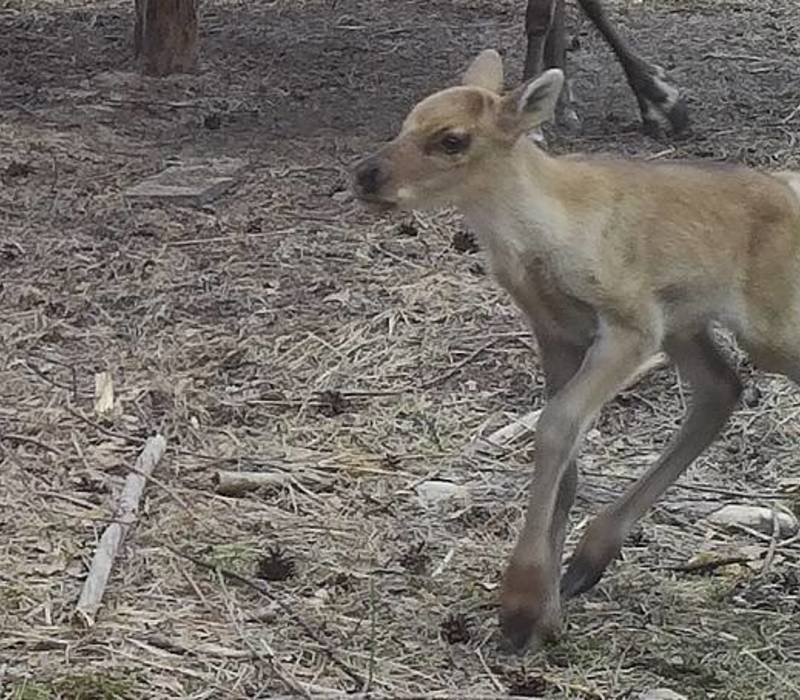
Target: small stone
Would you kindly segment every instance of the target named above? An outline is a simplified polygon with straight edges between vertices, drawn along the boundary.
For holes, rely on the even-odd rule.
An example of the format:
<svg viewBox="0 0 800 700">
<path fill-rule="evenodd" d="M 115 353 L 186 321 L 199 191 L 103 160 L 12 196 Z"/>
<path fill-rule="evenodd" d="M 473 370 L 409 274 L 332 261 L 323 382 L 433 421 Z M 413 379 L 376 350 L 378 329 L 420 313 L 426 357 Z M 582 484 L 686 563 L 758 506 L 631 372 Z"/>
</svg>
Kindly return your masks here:
<svg viewBox="0 0 800 700">
<path fill-rule="evenodd" d="M 351 293 L 349 289 L 345 289 L 340 291 L 329 294 L 322 299 L 323 302 L 337 302 L 342 304 L 346 306 L 350 301 L 351 297 Z"/>
<path fill-rule="evenodd" d="M 180 163 L 170 163 L 164 171 L 146 179 L 137 185 L 126 190 L 125 196 L 132 199 L 169 201 L 179 204 L 198 206 L 204 206 L 221 195 L 236 183 L 247 165 L 244 160 L 235 158 L 219 158 L 206 161 L 195 159 Z"/>
<path fill-rule="evenodd" d="M 459 500 L 466 503 L 469 499 L 469 492 L 468 487 L 451 482 L 439 480 L 430 480 L 420 484 L 416 487 L 416 491 L 419 498 L 423 505 L 435 505 L 447 501 Z"/>
<path fill-rule="evenodd" d="M 638 696 L 638 700 L 687 700 L 688 697 L 666 688 L 658 688 L 656 689 L 652 689 L 645 691 Z"/>
<path fill-rule="evenodd" d="M 790 537 L 797 533 L 800 526 L 796 517 L 785 511 L 758 506 L 740 505 L 727 505 L 707 515 L 707 519 L 712 523 L 723 526 L 743 526 L 769 535 L 773 534 L 774 527 L 773 522 L 773 512 L 778 525 L 778 536 L 782 538 Z"/>
<path fill-rule="evenodd" d="M 313 601 L 318 605 L 324 605 L 328 603 L 331 598 L 331 592 L 325 588 L 321 588 L 314 592 L 313 597 Z"/>
</svg>

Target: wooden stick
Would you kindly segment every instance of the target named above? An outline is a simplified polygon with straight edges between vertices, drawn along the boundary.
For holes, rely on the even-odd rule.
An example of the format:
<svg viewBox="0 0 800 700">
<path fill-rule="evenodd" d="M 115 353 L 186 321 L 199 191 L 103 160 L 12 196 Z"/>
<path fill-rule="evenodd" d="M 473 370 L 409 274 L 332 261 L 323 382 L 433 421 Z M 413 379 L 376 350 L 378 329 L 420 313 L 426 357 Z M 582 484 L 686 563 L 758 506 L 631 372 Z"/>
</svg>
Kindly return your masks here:
<svg viewBox="0 0 800 700">
<path fill-rule="evenodd" d="M 247 472 L 219 470 L 211 477 L 216 491 L 219 495 L 232 496 L 240 496 L 245 493 L 269 486 L 278 486 L 288 483 L 290 475 L 284 472 Z"/>
<path fill-rule="evenodd" d="M 468 451 L 474 454 L 483 454 L 489 456 L 499 456 L 514 442 L 533 433 L 541 413 L 543 409 L 536 409 L 521 416 L 509 424 L 498 429 L 486 437 L 478 436 L 469 444 Z M 657 353 L 640 365 L 631 375 L 624 385 L 623 390 L 629 389 L 639 383 L 640 380 L 652 370 L 666 366 L 668 362 L 668 358 L 665 353 Z"/>
<path fill-rule="evenodd" d="M 119 501 L 114 522 L 107 527 L 98 544 L 76 608 L 76 615 L 88 628 L 95 624 L 95 616 L 101 604 L 107 583 L 113 564 L 129 528 L 135 521 L 140 501 L 147 479 L 161 459 L 166 447 L 166 441 L 163 436 L 157 435 L 148 439 L 132 470 L 128 475 Z"/>
<path fill-rule="evenodd" d="M 306 622 L 291 604 L 283 601 L 281 597 L 269 589 L 263 582 L 254 580 L 230 570 L 226 569 L 183 551 L 168 543 L 163 544 L 166 549 L 208 571 L 218 572 L 228 579 L 244 585 L 258 592 L 276 605 L 282 612 L 295 621 L 308 637 L 314 641 L 327 656 L 330 661 L 347 675 L 355 684 L 358 688 L 363 687 L 364 679 L 345 662 L 340 659 L 337 652 L 326 643 L 316 630 L 317 628 Z"/>
<path fill-rule="evenodd" d="M 536 425 L 543 409 L 536 409 L 519 417 L 485 437 L 478 436 L 471 444 L 470 451 L 481 454 L 499 456 L 514 442 L 520 438 L 534 433 Z"/>
<path fill-rule="evenodd" d="M 622 390 L 630 389 L 636 385 L 651 371 L 665 367 L 669 364 L 669 357 L 664 352 L 660 352 L 653 355 L 639 366 L 631 375 L 626 382 Z"/>
</svg>

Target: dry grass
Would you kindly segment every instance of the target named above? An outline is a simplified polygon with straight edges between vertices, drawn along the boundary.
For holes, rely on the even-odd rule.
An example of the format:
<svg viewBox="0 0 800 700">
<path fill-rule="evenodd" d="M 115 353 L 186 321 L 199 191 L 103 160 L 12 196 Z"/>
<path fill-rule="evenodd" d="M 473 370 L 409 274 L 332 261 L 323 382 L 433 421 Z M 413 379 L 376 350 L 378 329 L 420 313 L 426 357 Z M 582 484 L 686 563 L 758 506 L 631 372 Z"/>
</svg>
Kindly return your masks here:
<svg viewBox="0 0 800 700">
<path fill-rule="evenodd" d="M 500 460 L 477 456 L 465 449 L 472 438 L 542 404 L 542 381 L 532 343 L 515 310 L 483 272 L 481 254 L 452 243 L 462 224 L 450 214 L 378 222 L 361 213 L 344 194 L 344 164 L 391 128 L 414 98 L 454 76 L 468 54 L 489 42 L 512 47 L 518 65 L 521 3 L 393 3 L 377 14 L 373 4 L 208 2 L 203 73 L 154 84 L 124 76 L 131 3 L 0 3 L 0 28 L 7 40 L 0 93 L 0 387 L 0 698 L 20 700 L 142 698 L 258 698 L 370 691 L 374 697 L 494 697 L 511 693 L 566 698 L 624 698 L 648 687 L 669 686 L 694 698 L 788 698 L 800 696 L 800 542 L 712 529 L 700 516 L 724 502 L 799 503 L 798 393 L 785 379 L 759 375 L 727 344 L 749 385 L 746 400 L 724 435 L 645 521 L 595 592 L 569 604 L 567 637 L 542 654 L 519 659 L 502 654 L 496 634 L 494 588 L 524 507 L 531 444 L 516 444 Z M 688 139 L 664 147 L 622 124 L 633 120 L 632 99 L 597 37 L 580 33 L 581 47 L 573 53 L 587 127 L 577 146 L 664 157 L 702 155 L 797 168 L 797 24 L 793 0 L 772 0 L 756 13 L 748 2 L 614 6 L 645 52 L 675 62 L 675 74 L 691 95 L 695 129 Z M 586 444 L 573 545 L 587 514 L 596 511 L 649 463 L 676 426 L 685 398 L 671 369 L 656 371 L 609 406 Z M 115 494 L 148 433 L 163 430 L 170 446 L 114 574 L 96 628 L 81 629 L 71 617 L 93 547 L 113 512 Z M 175 155 L 244 155 L 253 164 L 240 187 L 212 209 L 129 206 L 120 193 Z M 289 472 L 285 487 L 236 499 L 214 494 L 212 476 L 221 468 Z M 93 416 L 94 373 L 105 370 L 114 375 L 119 411 L 110 421 Z M 416 487 L 435 477 L 467 486 L 470 499 L 429 506 Z M 747 556 L 754 562 L 695 573 L 679 571 L 696 553 Z M 222 117 L 219 131 L 202 127 L 208 114 Z M 575 147 L 555 136 L 554 149 Z"/>
</svg>

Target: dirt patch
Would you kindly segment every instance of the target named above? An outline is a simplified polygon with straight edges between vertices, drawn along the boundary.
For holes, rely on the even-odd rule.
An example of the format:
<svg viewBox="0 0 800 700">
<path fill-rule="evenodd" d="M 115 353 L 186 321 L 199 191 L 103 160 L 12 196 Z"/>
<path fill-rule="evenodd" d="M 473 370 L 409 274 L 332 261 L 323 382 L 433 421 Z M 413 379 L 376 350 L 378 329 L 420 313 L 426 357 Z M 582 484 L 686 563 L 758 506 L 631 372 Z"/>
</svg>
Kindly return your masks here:
<svg viewBox="0 0 800 700">
<path fill-rule="evenodd" d="M 559 645 L 522 659 L 504 655 L 497 640 L 495 597 L 498 576 L 524 511 L 529 444 L 495 462 L 465 454 L 469 439 L 543 403 L 543 383 L 531 339 L 511 304 L 484 272 L 480 251 L 452 213 L 377 220 L 360 211 L 346 195 L 346 165 L 396 128 L 414 100 L 454 79 L 471 55 L 489 45 L 504 49 L 515 81 L 521 71 L 523 2 L 205 2 L 201 71 L 153 82 L 130 75 L 130 2 L 43 3 L 0 1 L 0 384 L 0 698 L 256 698 L 371 689 L 374 696 L 624 698 L 650 687 L 671 687 L 693 698 L 794 698 L 800 673 L 796 540 L 770 550 L 769 537 L 712 531 L 697 516 L 721 502 L 798 501 L 798 392 L 784 380 L 754 373 L 734 348 L 728 348 L 752 389 L 722 438 L 647 518 L 595 593 L 569 604 L 566 636 Z M 585 126 L 579 138 L 550 133 L 551 149 L 624 152 L 652 158 L 701 157 L 799 169 L 800 29 L 795 0 L 669 2 L 609 3 L 613 15 L 644 55 L 665 65 L 689 98 L 693 128 L 680 140 L 658 143 L 640 134 L 634 100 L 604 44 L 570 6 L 574 42 L 570 60 Z M 672 371 L 664 368 L 610 404 L 587 442 L 575 524 L 609 500 L 649 463 L 674 430 L 685 398 Z M 114 497 L 147 434 L 163 430 L 169 449 L 112 579 L 96 629 L 82 630 L 71 617 L 92 549 L 113 512 Z M 202 209 L 133 204 L 121 193 L 173 158 L 244 157 L 251 164 L 239 188 Z M 220 468 L 289 471 L 285 485 L 236 499 L 214 495 L 213 476 Z M 673 570 L 699 551 L 738 551 L 756 546 L 754 566 L 729 566 L 699 577 Z M 419 497 L 416 486 L 432 477 L 467 487 L 469 500 L 431 505 Z M 95 372 L 112 372 L 119 406 L 111 419 L 93 416 Z M 178 556 L 166 544 L 246 577 L 253 585 L 219 575 Z"/>
</svg>

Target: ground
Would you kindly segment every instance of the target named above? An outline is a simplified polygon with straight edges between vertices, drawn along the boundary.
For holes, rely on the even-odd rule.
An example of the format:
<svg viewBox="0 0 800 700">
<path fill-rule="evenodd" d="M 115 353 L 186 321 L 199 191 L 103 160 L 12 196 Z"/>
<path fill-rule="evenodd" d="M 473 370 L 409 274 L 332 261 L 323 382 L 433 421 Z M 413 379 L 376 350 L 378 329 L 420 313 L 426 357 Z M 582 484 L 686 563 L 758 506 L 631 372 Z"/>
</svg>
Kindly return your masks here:
<svg viewBox="0 0 800 700">
<path fill-rule="evenodd" d="M 496 585 L 523 513 L 530 460 L 530 438 L 494 460 L 466 450 L 472 440 L 543 404 L 543 382 L 533 341 L 509 301 L 485 273 L 483 259 L 453 213 L 377 219 L 359 209 L 347 193 L 346 166 L 393 131 L 416 98 L 452 82 L 472 55 L 489 45 L 504 49 L 512 84 L 521 73 L 523 2 L 506 0 L 203 2 L 202 62 L 197 74 L 154 81 L 135 78 L 131 56 L 132 2 L 47 2 L 0 0 L 0 514 L 0 695 L 1 699 L 258 698 L 370 691 L 372 696 L 626 698 L 652 687 L 668 687 L 694 698 L 800 698 L 800 541 L 712 527 L 702 516 L 723 503 L 799 506 L 798 391 L 784 379 L 759 373 L 725 340 L 748 390 L 725 434 L 648 515 L 597 589 L 568 604 L 565 638 L 541 653 L 517 657 L 502 652 L 496 629 Z M 796 0 L 668 0 L 609 2 L 610 12 L 643 54 L 662 63 L 688 96 L 694 128 L 683 138 L 657 142 L 639 133 L 634 100 L 603 42 L 570 4 L 571 62 L 585 123 L 581 136 L 549 133 L 552 151 L 611 151 L 651 158 L 694 156 L 800 169 L 800 28 Z M 653 371 L 605 409 L 581 456 L 582 480 L 570 546 L 587 520 L 648 464 L 677 424 L 685 396 L 671 368 Z M 91 556 L 146 437 L 158 429 L 169 442 L 110 579 L 95 627 L 85 629 L 73 614 Z M 205 209 L 130 202 L 122 193 L 173 157 L 241 156 L 250 163 L 239 186 Z M 289 474 L 279 487 L 235 498 L 215 493 L 214 474 L 239 469 Z M 419 487 L 434 478 L 461 484 L 467 495 L 432 506 L 420 498 Z M 117 404 L 111 416 L 95 413 L 95 374 L 104 371 L 113 377 Z M 752 562 L 684 571 L 688 562 L 732 555 Z M 247 577 L 262 590 L 220 573 L 215 567 Z"/>
</svg>

